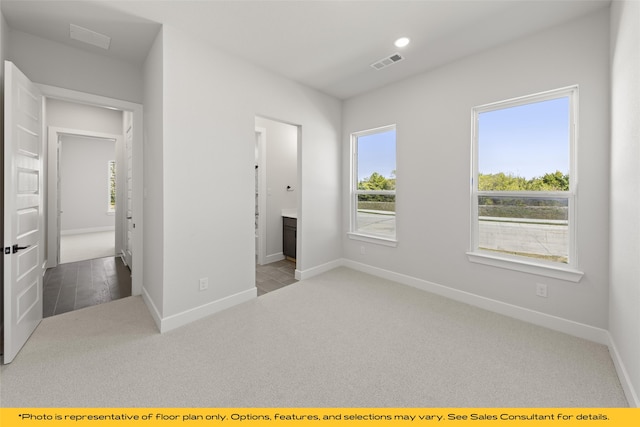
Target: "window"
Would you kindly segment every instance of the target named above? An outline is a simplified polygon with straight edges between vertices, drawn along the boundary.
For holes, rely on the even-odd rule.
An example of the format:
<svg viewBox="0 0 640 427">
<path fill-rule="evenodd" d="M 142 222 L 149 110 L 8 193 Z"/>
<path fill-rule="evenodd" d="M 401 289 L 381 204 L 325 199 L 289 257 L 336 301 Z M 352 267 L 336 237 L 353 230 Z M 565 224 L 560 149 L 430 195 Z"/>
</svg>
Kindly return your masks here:
<svg viewBox="0 0 640 427">
<path fill-rule="evenodd" d="M 554 271 L 575 269 L 575 219 L 576 178 L 574 160 L 577 87 L 571 87 L 473 108 L 472 222 L 471 255 L 481 255 L 488 259 L 503 261 L 508 263 L 484 262 L 508 268 L 523 269 L 521 265 L 545 267 Z M 552 277 L 568 278 L 561 274 L 551 273 Z M 485 262 L 475 257 L 469 256 L 472 261 Z M 550 275 L 541 270 L 532 271 L 527 271 Z"/>
<path fill-rule="evenodd" d="M 350 237 L 385 244 L 394 245 L 396 236 L 396 129 L 394 125 L 355 133 L 351 137 L 352 151 L 351 222 L 351 230 Z"/>
<path fill-rule="evenodd" d="M 108 205 L 108 213 L 115 212 L 116 206 L 116 162 L 112 160 L 108 162 L 108 197 L 107 201 Z"/>
</svg>

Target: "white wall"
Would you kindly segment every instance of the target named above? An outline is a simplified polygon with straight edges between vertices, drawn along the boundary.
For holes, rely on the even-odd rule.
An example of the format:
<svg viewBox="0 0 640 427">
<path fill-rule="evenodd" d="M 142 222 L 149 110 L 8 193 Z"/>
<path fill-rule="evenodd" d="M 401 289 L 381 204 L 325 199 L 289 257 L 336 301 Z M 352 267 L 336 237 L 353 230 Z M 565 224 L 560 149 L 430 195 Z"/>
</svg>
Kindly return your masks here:
<svg viewBox="0 0 640 427">
<path fill-rule="evenodd" d="M 610 284 L 609 330 L 618 355 L 626 370 L 627 396 L 631 404 L 640 406 L 640 311 L 640 265 L 637 258 L 640 253 L 640 143 L 640 3 L 633 1 L 617 1 L 612 3 L 611 16 L 611 66 L 612 88 L 611 117 L 612 123 L 611 146 L 611 175 Z"/>
<path fill-rule="evenodd" d="M 131 64 L 71 47 L 22 32 L 14 30 L 9 31 L 8 59 L 12 61 L 34 82 L 138 103 L 142 103 L 142 69 Z"/>
<path fill-rule="evenodd" d="M 608 322 L 608 158 L 609 132 L 608 11 L 604 10 L 581 19 L 466 58 L 407 80 L 346 101 L 343 116 L 343 175 L 349 176 L 349 133 L 395 123 L 397 127 L 397 248 L 392 248 L 349 240 L 343 232 L 344 255 L 348 260 L 379 268 L 460 292 L 506 303 L 505 307 L 520 307 L 606 330 Z M 470 185 L 471 109 L 475 106 L 575 84 L 580 86 L 580 121 L 578 155 L 580 189 L 577 230 L 579 267 L 585 274 L 579 284 L 471 263 L 465 254 L 470 248 Z M 547 283 L 549 298 L 540 298 L 535 295 L 536 283 Z M 343 206 L 348 206 L 348 179 L 343 182 Z M 348 212 L 345 208 L 343 218 L 344 231 L 348 229 Z M 365 246 L 366 254 L 361 254 L 360 246 Z"/>
<path fill-rule="evenodd" d="M 163 185 L 164 181 L 163 172 L 163 122 L 164 118 L 163 101 L 163 30 L 157 36 L 144 64 L 144 125 L 144 162 L 143 166 L 145 187 L 143 205 L 145 231 L 143 238 L 143 275 L 144 279 L 143 288 L 143 295 L 147 304 L 151 305 L 151 313 L 155 316 L 158 323 L 163 316 L 164 254 L 164 206 Z"/>
<path fill-rule="evenodd" d="M 55 99 L 46 99 L 46 125 L 50 126 L 80 130 L 85 130 L 102 133 L 115 134 L 123 134 L 123 115 L 122 111 L 69 102 Z"/>
<path fill-rule="evenodd" d="M 298 188 L 302 197 L 298 230 L 302 249 L 298 269 L 313 268 L 340 258 L 340 208 L 341 158 L 339 138 L 340 130 L 340 101 L 312 90 L 219 51 L 198 39 L 165 25 L 163 32 L 163 115 L 165 119 L 163 133 L 163 244 L 164 256 L 163 329 L 175 327 L 181 318 L 186 321 L 255 296 L 254 224 L 255 116 L 263 116 L 301 125 L 303 130 Z M 209 277 L 209 289 L 203 293 L 198 290 L 198 280 Z"/>
<path fill-rule="evenodd" d="M 0 58 L 3 64 L 7 56 L 8 47 L 9 29 L 3 14 L 0 12 Z M 4 77 L 4 70 L 0 71 L 0 76 Z M 0 7 L 2 2 L 1 0 L 0 0 Z"/>
<path fill-rule="evenodd" d="M 296 209 L 298 205 L 297 172 L 297 158 L 298 128 L 292 125 L 258 117 L 255 122 L 257 127 L 266 129 L 266 184 L 267 188 L 266 225 L 266 256 L 270 259 L 283 258 L 283 245 L 282 234 L 283 230 L 281 213 L 283 209 Z M 291 186 L 294 191 L 287 191 L 287 186 Z"/>
<path fill-rule="evenodd" d="M 61 216 L 60 234 L 68 234 L 115 229 L 115 213 L 108 213 L 108 162 L 115 160 L 115 141 L 71 136 L 63 136 L 61 140 L 60 179 L 60 208 L 63 212 Z"/>
<path fill-rule="evenodd" d="M 4 61 L 6 58 L 8 34 L 8 28 L 3 14 L 0 11 L 0 83 L 0 98 L 3 102 L 0 102 L 0 140 L 4 141 Z M 4 322 L 4 290 L 0 294 L 0 329 L 2 329 Z M 0 187 L 0 199 L 4 201 L 4 180 L 2 185 Z M 4 278 L 4 261 L 0 265 L 0 277 Z M 4 177 L 4 161 L 0 161 L 0 170 Z M 0 216 L 4 225 L 4 210 L 4 209 L 1 209 Z M 3 226 L 0 235 L 3 243 L 4 241 L 4 226 Z M 1 143 L 3 151 L 4 153 L 4 145 Z"/>
</svg>

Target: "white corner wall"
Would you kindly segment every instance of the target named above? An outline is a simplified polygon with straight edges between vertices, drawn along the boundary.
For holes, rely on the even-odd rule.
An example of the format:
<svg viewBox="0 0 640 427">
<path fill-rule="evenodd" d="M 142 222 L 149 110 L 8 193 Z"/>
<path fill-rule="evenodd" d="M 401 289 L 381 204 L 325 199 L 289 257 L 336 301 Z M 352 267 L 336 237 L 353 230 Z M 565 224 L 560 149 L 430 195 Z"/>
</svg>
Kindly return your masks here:
<svg viewBox="0 0 640 427">
<path fill-rule="evenodd" d="M 108 97 L 142 104 L 142 70 L 138 67 L 128 63 L 78 49 L 22 32 L 10 29 L 7 58 L 12 61 L 34 82 Z"/>
<path fill-rule="evenodd" d="M 604 342 L 608 323 L 608 270 L 609 112 L 609 19 L 607 9 L 577 20 L 471 56 L 415 77 L 346 101 L 343 116 L 343 176 L 349 176 L 349 136 L 351 132 L 397 123 L 397 249 L 350 240 L 343 232 L 344 254 L 348 265 L 398 280 L 474 304 L 550 326 L 563 322 L 566 329 Z M 580 86 L 578 159 L 580 188 L 577 229 L 579 267 L 585 274 L 579 284 L 471 263 L 465 254 L 470 248 L 470 195 L 471 110 L 475 106 L 575 84 Z M 548 284 L 548 298 L 536 297 L 536 283 Z M 343 205 L 348 206 L 348 180 L 343 183 Z M 344 209 L 343 228 L 348 229 L 348 211 Z"/>
<path fill-rule="evenodd" d="M 46 98 L 46 125 L 63 128 L 119 135 L 123 134 L 123 115 L 122 111 L 75 103 L 56 99 Z"/>
<path fill-rule="evenodd" d="M 163 105 L 165 117 L 163 135 L 164 261 L 163 316 L 160 330 L 166 330 L 255 296 L 254 220 L 255 116 L 262 116 L 300 125 L 302 130 L 298 188 L 301 195 L 298 230 L 302 251 L 297 269 L 310 268 L 334 261 L 341 256 L 340 190 L 341 178 L 340 124 L 341 102 L 219 51 L 198 39 L 165 25 L 163 32 Z M 199 291 L 199 278 L 209 278 L 209 290 Z"/>
<path fill-rule="evenodd" d="M 640 265 L 638 258 L 640 251 L 640 144 L 640 4 L 636 1 L 614 1 L 611 8 L 611 67 L 612 93 L 611 110 L 612 130 L 611 134 L 610 255 L 610 279 L 609 330 L 614 350 L 613 356 L 627 397 L 631 405 L 640 406 L 640 307 Z"/>
<path fill-rule="evenodd" d="M 164 209 L 163 144 L 164 115 L 163 102 L 163 29 L 157 35 L 144 64 L 144 115 L 143 119 L 144 151 L 143 167 L 144 175 L 144 191 L 143 210 L 144 214 L 143 257 L 143 286 L 142 293 L 145 301 L 159 328 L 163 313 L 164 257 Z"/>
<path fill-rule="evenodd" d="M 3 15 L 0 11 L 0 59 L 3 65 L 4 61 L 7 57 L 8 44 L 9 32 L 9 28 Z M 3 69 L 0 73 L 0 77 L 3 77 L 4 73 Z M 4 65 L 2 67 L 4 70 Z M 1 6 L 1 0 L 0 3 Z"/>
<path fill-rule="evenodd" d="M 4 82 L 4 61 L 6 57 L 8 34 L 8 28 L 3 14 L 0 11 L 0 82 Z M 0 139 L 4 141 L 4 101 L 0 102 Z M 2 329 L 4 324 L 4 292 L 0 292 L 0 329 Z M 4 84 L 0 84 L 0 99 L 4 100 L 4 89 Z M 4 277 L 4 263 L 0 263 L 0 277 Z M 0 192 L 0 197 L 4 198 L 4 183 Z M 4 241 L 4 226 L 0 232 L 3 243 Z M 4 162 L 2 160 L 0 168 L 4 175 Z M 2 218 L 2 223 L 4 224 L 4 208 L 0 214 Z"/>
</svg>

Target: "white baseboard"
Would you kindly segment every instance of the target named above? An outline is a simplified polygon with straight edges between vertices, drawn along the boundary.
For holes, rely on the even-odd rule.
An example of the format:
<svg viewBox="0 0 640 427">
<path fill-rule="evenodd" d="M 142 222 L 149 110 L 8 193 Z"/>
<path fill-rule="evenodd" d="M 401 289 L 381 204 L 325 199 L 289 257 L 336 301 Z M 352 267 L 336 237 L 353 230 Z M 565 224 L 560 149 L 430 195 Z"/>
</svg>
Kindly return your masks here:
<svg viewBox="0 0 640 427">
<path fill-rule="evenodd" d="M 629 401 L 639 407 L 640 402 L 630 382 L 626 376 L 626 372 L 610 335 L 607 330 L 529 309 L 452 288 L 425 280 L 402 274 L 346 259 L 340 259 L 303 271 L 296 270 L 296 279 L 300 280 L 307 279 L 335 268 L 342 266 L 406 285 L 442 296 L 457 301 L 553 330 L 564 333 L 608 346 L 614 354 L 614 361 L 621 377 L 625 377 L 627 384 L 625 391 L 630 396 Z"/>
<path fill-rule="evenodd" d="M 607 333 L 609 341 L 608 345 L 613 362 L 626 398 L 631 407 L 640 408 L 640 399 L 633 386 L 633 383 L 630 378 L 620 355 L 617 347 L 612 335 L 608 331 Z"/>
<path fill-rule="evenodd" d="M 640 400 L 621 358 L 614 340 L 609 331 L 584 324 L 469 293 L 410 276 L 402 274 L 346 259 L 338 259 L 310 269 L 295 271 L 296 279 L 301 280 L 310 278 L 342 266 L 406 285 L 442 296 L 447 298 L 530 323 L 608 346 L 616 370 L 625 394 L 630 406 L 640 407 Z M 144 287 L 143 298 L 160 332 L 166 332 L 238 304 L 252 299 L 257 296 L 257 290 L 253 288 L 168 317 L 163 318 Z"/>
<path fill-rule="evenodd" d="M 119 252 L 118 256 L 121 258 L 123 263 L 127 266 L 129 265 L 126 262 L 126 258 L 125 253 L 123 249 L 122 248 Z"/>
<path fill-rule="evenodd" d="M 210 315 L 257 297 L 257 288 L 254 287 L 248 290 L 234 294 L 189 310 L 173 315 L 159 319 L 160 326 L 159 327 L 161 333 L 169 331 L 185 325 Z"/>
<path fill-rule="evenodd" d="M 341 265 L 363 272 L 433 293 L 453 300 L 471 305 L 533 324 L 605 345 L 609 345 L 608 331 L 588 325 L 539 312 L 507 303 L 487 298 L 424 280 L 349 260 L 344 259 Z"/>
<path fill-rule="evenodd" d="M 93 227 L 89 228 L 75 229 L 61 230 L 60 233 L 62 235 L 68 235 L 83 234 L 99 232 L 115 231 L 115 226 L 105 226 L 101 227 Z"/>
<path fill-rule="evenodd" d="M 264 259 L 264 264 L 267 264 L 279 261 L 285 259 L 285 255 L 281 252 L 274 254 L 266 255 Z"/>
<path fill-rule="evenodd" d="M 320 274 L 331 270 L 344 265 L 345 259 L 339 259 L 311 268 L 312 269 L 301 270 L 295 269 L 295 279 L 300 280 L 307 279 Z"/>
<path fill-rule="evenodd" d="M 162 317 L 158 309 L 151 298 L 146 289 L 143 286 L 142 290 L 142 294 L 143 300 L 149 311 L 159 331 L 161 331 Z"/>
</svg>

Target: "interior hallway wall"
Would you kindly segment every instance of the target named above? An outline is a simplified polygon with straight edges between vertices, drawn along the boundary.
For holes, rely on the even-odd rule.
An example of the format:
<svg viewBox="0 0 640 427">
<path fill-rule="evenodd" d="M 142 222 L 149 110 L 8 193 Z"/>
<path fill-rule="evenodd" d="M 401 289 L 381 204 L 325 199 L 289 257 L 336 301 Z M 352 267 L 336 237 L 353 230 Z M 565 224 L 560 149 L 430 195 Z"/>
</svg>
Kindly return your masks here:
<svg viewBox="0 0 640 427">
<path fill-rule="evenodd" d="M 61 139 L 61 154 L 59 174 L 60 178 L 60 209 L 62 213 L 60 219 L 60 234 L 73 234 L 89 232 L 115 230 L 115 212 L 108 212 L 109 177 L 108 168 L 109 161 L 115 161 L 116 155 L 115 141 L 64 135 Z"/>
<path fill-rule="evenodd" d="M 0 82 L 4 82 L 4 62 L 6 57 L 8 38 L 8 28 L 3 14 L 0 11 Z M 2 142 L 2 153 L 4 153 L 4 84 L 0 84 L 0 139 Z M 0 217 L 2 218 L 2 222 L 4 225 L 4 180 L 0 186 Z M 3 290 L 0 294 L 0 330 L 2 330 L 4 323 L 4 294 Z M 4 264 L 3 261 L 0 265 L 0 276 L 4 280 Z M 4 162 L 3 159 L 0 163 L 0 170 L 4 177 Z M 4 243 L 4 226 L 0 232 L 0 237 Z"/>
<path fill-rule="evenodd" d="M 7 57 L 8 46 L 9 32 L 9 28 L 3 15 L 0 11 L 0 60 L 2 60 L 2 65 Z M 0 71 L 0 76 L 4 78 L 4 65 Z M 2 0 L 0 0 L 0 4 L 1 6 Z M 4 120 L 2 117 L 2 121 Z"/>
<path fill-rule="evenodd" d="M 113 98 L 142 104 L 142 69 L 134 65 L 107 57 L 68 46 L 19 31 L 9 30 L 8 59 L 14 62 L 18 68 L 34 82 Z"/>
<path fill-rule="evenodd" d="M 150 311 L 158 324 L 164 316 L 164 212 L 164 159 L 163 148 L 164 116 L 163 100 L 164 95 L 163 36 L 164 30 L 160 30 L 145 61 L 144 68 L 144 111 L 143 115 L 144 153 L 143 167 L 145 188 L 144 193 L 143 206 L 145 230 L 143 237 L 144 250 L 143 255 L 143 276 L 144 280 L 142 292 L 148 305 L 151 305 Z"/>
<path fill-rule="evenodd" d="M 46 99 L 46 125 L 50 126 L 112 134 L 122 134 L 123 128 L 123 115 L 122 111 L 81 104 L 55 99 Z"/>
<path fill-rule="evenodd" d="M 256 116 L 277 117 L 303 127 L 300 175 L 297 185 L 302 195 L 299 229 L 302 239 L 303 257 L 299 260 L 301 269 L 316 267 L 341 258 L 340 187 L 341 182 L 339 141 L 341 105 L 340 101 L 303 86 L 220 51 L 195 37 L 165 25 L 162 34 L 162 57 L 154 60 L 155 64 L 162 64 L 162 71 L 149 70 L 162 90 L 162 102 L 154 106 L 166 120 L 156 123 L 154 132 L 162 133 L 162 188 L 163 224 L 156 223 L 148 233 L 163 235 L 162 260 L 164 264 L 162 306 L 155 314 L 160 330 L 166 330 L 233 304 L 255 297 L 254 220 L 255 151 L 253 142 Z M 209 290 L 199 291 L 199 278 L 209 278 Z"/>
</svg>

